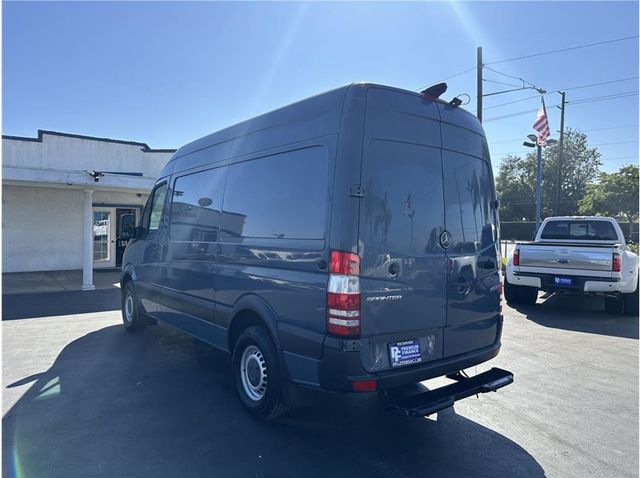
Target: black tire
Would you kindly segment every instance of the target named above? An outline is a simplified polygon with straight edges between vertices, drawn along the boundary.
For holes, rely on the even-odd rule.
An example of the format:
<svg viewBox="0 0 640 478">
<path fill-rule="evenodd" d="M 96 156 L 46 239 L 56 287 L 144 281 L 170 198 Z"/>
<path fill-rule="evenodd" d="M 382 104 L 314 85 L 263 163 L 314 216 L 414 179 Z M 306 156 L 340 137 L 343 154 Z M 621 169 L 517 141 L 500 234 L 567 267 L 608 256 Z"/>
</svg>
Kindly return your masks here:
<svg viewBox="0 0 640 478">
<path fill-rule="evenodd" d="M 123 323 L 126 330 L 130 332 L 136 332 L 142 330 L 148 323 L 141 311 L 141 308 L 137 299 L 132 281 L 128 281 L 122 289 L 122 301 L 121 308 Z"/>
<path fill-rule="evenodd" d="M 533 305 L 536 303 L 538 295 L 538 289 L 534 287 L 524 286 L 519 286 L 520 288 L 518 292 L 519 300 L 522 304 Z"/>
<path fill-rule="evenodd" d="M 238 394 L 241 401 L 246 410 L 255 418 L 262 420 L 270 420 L 286 412 L 289 408 L 284 399 L 283 393 L 284 389 L 283 376 L 280 368 L 275 345 L 264 328 L 259 326 L 251 326 L 240 335 L 233 349 L 232 362 L 232 371 Z"/>
<path fill-rule="evenodd" d="M 625 315 L 638 317 L 639 313 L 639 297 L 638 286 L 636 286 L 636 290 L 634 292 L 626 294 L 622 294 L 623 306 Z"/>
<path fill-rule="evenodd" d="M 622 296 L 612 295 L 610 296 L 605 296 L 605 312 L 609 314 L 616 315 L 621 315 L 624 310 L 624 304 Z"/>
<path fill-rule="evenodd" d="M 505 300 L 510 304 L 515 304 L 520 302 L 519 291 L 520 287 L 512 284 L 505 280 L 504 285 L 504 292 Z"/>
</svg>

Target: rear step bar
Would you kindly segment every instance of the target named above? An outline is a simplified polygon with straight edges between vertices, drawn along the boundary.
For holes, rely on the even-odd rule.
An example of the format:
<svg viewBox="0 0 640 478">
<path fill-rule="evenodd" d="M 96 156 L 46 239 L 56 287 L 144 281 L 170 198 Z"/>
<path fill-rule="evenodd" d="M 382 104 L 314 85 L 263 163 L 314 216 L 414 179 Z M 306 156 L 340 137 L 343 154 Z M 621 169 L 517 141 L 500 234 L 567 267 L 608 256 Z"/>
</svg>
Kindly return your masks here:
<svg viewBox="0 0 640 478">
<path fill-rule="evenodd" d="M 488 371 L 471 377 L 465 377 L 459 373 L 453 374 L 446 377 L 457 381 L 455 383 L 387 403 L 388 409 L 401 411 L 408 416 L 424 417 L 452 406 L 455 401 L 463 399 L 473 395 L 494 391 L 513 382 L 513 373 L 496 367 Z"/>
</svg>

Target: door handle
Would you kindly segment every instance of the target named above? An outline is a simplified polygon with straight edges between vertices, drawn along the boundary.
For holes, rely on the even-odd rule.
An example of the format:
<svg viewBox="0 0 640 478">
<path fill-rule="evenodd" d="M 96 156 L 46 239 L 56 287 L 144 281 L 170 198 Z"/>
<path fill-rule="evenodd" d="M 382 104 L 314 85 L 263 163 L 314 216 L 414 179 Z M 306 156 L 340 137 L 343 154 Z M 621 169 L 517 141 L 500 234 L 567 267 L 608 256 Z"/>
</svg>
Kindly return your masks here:
<svg viewBox="0 0 640 478">
<path fill-rule="evenodd" d="M 473 281 L 464 276 L 460 275 L 455 281 L 453 285 L 457 293 L 461 295 L 467 295 L 472 287 Z"/>
</svg>

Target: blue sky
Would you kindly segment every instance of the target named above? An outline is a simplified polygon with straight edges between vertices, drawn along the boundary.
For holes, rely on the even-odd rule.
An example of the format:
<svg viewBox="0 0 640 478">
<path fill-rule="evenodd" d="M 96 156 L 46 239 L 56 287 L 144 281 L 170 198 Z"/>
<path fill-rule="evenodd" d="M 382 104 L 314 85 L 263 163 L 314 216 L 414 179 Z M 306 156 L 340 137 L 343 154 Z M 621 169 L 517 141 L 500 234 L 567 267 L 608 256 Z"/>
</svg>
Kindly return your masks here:
<svg viewBox="0 0 640 478">
<path fill-rule="evenodd" d="M 34 136 L 38 128 L 147 142 L 152 148 L 177 147 L 204 134 L 305 97 L 353 81 L 370 81 L 414 90 L 475 66 L 477 46 L 483 46 L 485 63 L 540 52 L 639 34 L 637 2 L 535 2 L 319 3 L 183 3 L 3 2 L 3 134 Z M 499 72 L 523 78 L 549 91 L 638 76 L 638 40 L 634 39 L 579 50 L 490 65 Z M 604 170 L 613 170 L 626 163 L 638 162 L 638 95 L 566 106 L 566 126 L 586 130 L 592 144 L 600 146 Z M 504 118 L 500 117 L 538 108 L 539 100 L 535 98 L 502 106 L 495 106 L 535 95 L 529 90 L 485 98 L 485 126 L 495 164 L 506 152 L 522 152 L 521 138 L 531 133 L 535 112 Z M 638 91 L 638 79 L 567 91 L 567 101 Z M 473 98 L 467 108 L 475 112 L 475 71 L 450 78 L 446 98 L 466 92 Z M 546 95 L 552 131 L 559 129 L 558 94 Z M 513 79 L 485 70 L 486 79 L 514 84 Z M 512 87 L 486 81 L 485 93 Z"/>
</svg>

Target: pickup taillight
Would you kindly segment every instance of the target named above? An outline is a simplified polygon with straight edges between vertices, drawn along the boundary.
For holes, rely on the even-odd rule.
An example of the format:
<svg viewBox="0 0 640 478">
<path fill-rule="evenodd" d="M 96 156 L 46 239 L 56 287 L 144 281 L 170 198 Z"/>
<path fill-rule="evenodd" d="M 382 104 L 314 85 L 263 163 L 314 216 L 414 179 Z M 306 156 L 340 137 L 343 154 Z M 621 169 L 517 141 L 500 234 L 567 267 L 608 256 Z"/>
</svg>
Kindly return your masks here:
<svg viewBox="0 0 640 478">
<path fill-rule="evenodd" d="M 612 264 L 612 271 L 615 272 L 620 272 L 621 270 L 621 256 L 619 253 L 615 252 L 613 253 Z"/>
<path fill-rule="evenodd" d="M 512 262 L 514 266 L 519 266 L 519 249 L 516 248 L 514 251 L 513 255 Z"/>
</svg>

